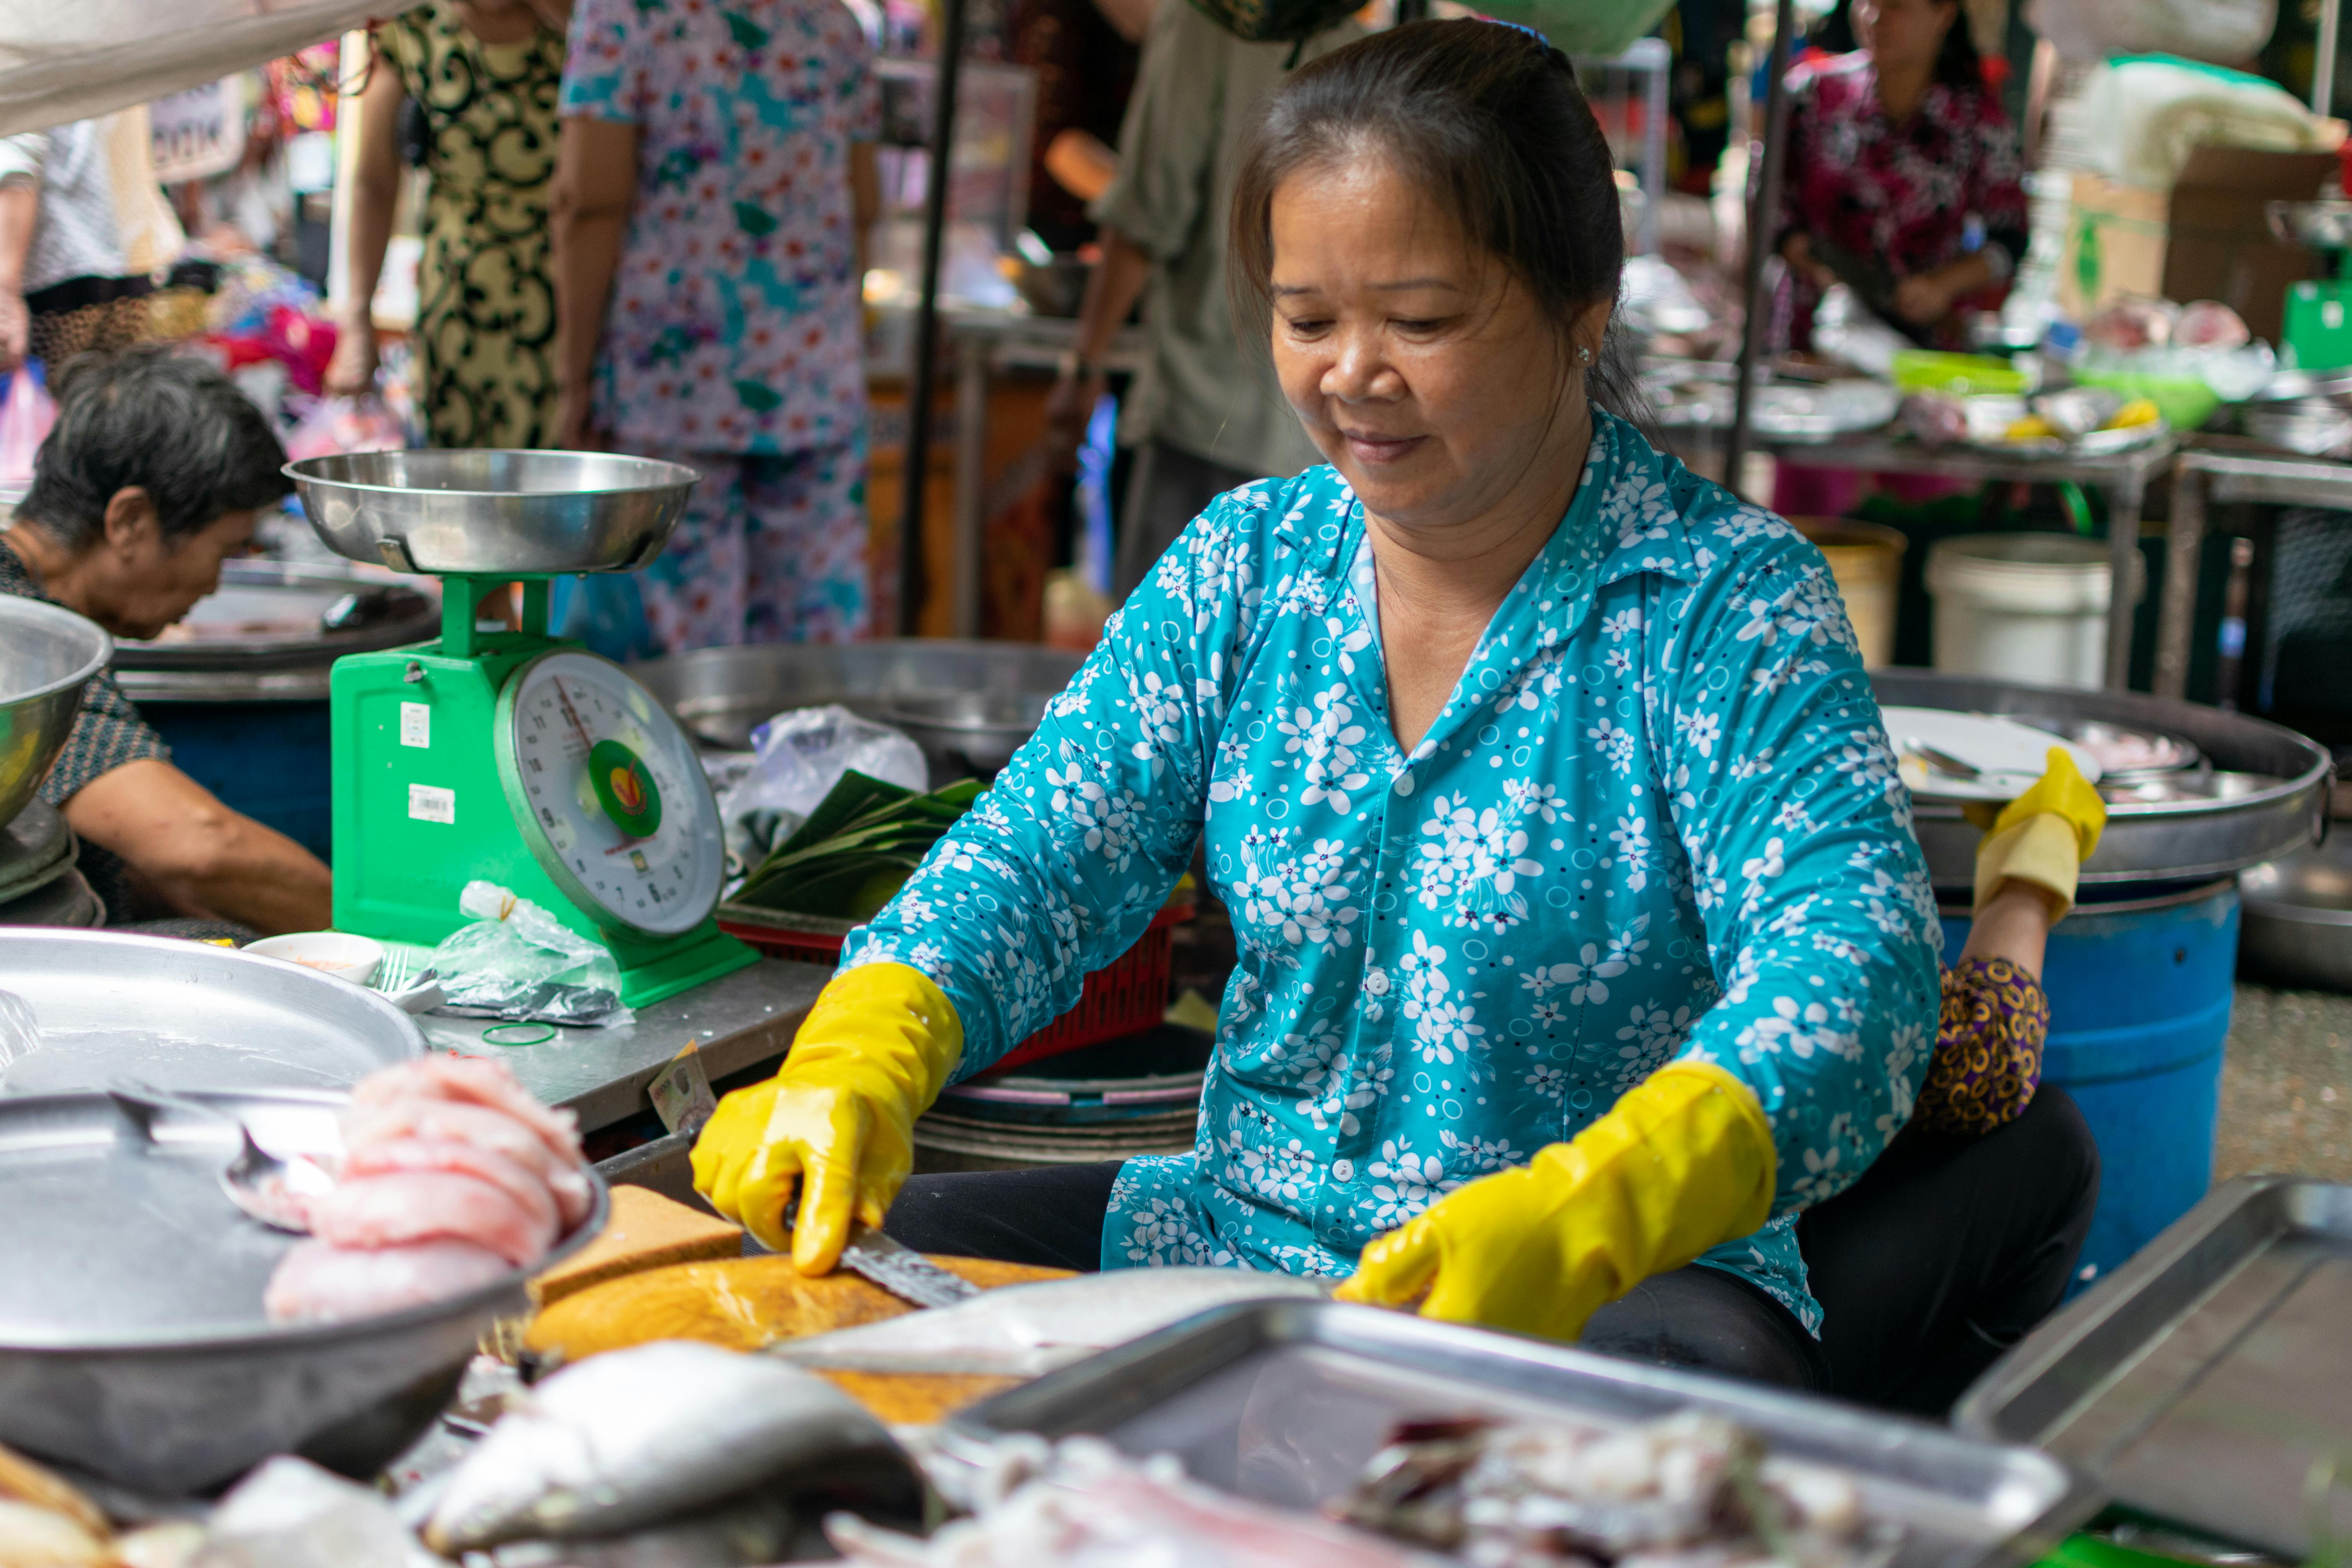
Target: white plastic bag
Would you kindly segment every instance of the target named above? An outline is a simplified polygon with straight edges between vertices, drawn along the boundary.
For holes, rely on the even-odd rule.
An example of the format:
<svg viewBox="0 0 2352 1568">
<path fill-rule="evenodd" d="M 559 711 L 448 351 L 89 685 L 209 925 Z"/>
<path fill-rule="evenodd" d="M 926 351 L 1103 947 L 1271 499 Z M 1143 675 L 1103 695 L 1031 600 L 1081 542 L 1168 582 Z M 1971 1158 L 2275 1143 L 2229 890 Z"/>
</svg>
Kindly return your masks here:
<svg viewBox="0 0 2352 1568">
<path fill-rule="evenodd" d="M 798 828 L 849 769 L 919 793 L 929 789 L 928 765 L 919 746 L 898 730 L 864 719 L 839 704 L 782 712 L 752 732 L 751 756 L 734 761 L 714 783 L 730 853 L 742 867 L 755 866 L 772 847 Z"/>
<path fill-rule="evenodd" d="M 37 453 L 56 422 L 57 406 L 36 363 L 29 362 L 19 365 L 5 382 L 0 382 L 0 487 L 20 489 L 31 483 Z"/>
<path fill-rule="evenodd" d="M 618 965 L 607 948 L 570 930 L 544 909 L 500 886 L 478 879 L 467 883 L 458 905 L 472 920 L 436 946 L 432 962 L 446 997 L 442 1009 L 457 1015 L 566 1025 L 613 1026 L 633 1022 L 633 1013 L 621 1003 Z"/>
<path fill-rule="evenodd" d="M 2051 42 L 2063 59 L 2098 60 L 2118 54 L 2164 53 L 2217 64 L 2234 64 L 2251 58 L 2261 51 L 2275 29 L 2277 0 L 2032 0 L 2025 19 L 2034 32 Z"/>
</svg>

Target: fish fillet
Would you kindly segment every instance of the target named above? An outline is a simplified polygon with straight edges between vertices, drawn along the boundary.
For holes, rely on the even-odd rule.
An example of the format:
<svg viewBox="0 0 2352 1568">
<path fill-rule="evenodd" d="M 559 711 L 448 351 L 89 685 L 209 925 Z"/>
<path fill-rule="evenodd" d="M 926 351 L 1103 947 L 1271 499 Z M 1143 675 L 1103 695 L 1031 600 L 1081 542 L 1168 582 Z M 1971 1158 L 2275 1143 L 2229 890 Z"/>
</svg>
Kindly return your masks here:
<svg viewBox="0 0 2352 1568">
<path fill-rule="evenodd" d="M 467 1241 L 441 1240 L 371 1250 L 345 1249 L 314 1238 L 299 1244 L 280 1260 L 269 1282 L 263 1305 L 272 1321 L 345 1321 L 377 1315 L 460 1295 L 507 1275 L 510 1266 L 499 1254 Z"/>
<path fill-rule="evenodd" d="M 420 1173 L 443 1173 L 466 1176 L 496 1187 L 523 1208 L 535 1224 L 544 1224 L 551 1237 L 558 1232 L 559 1215 L 546 1182 L 509 1157 L 459 1142 L 394 1139 L 367 1144 L 343 1160 L 339 1179 L 348 1182 L 372 1177 Z"/>
<path fill-rule="evenodd" d="M 546 1182 L 566 1232 L 584 1219 L 593 1205 L 593 1189 L 575 1159 L 560 1155 L 530 1127 L 502 1111 L 477 1104 L 407 1095 L 363 1105 L 355 1102 L 341 1120 L 343 1146 L 350 1156 L 373 1144 L 409 1139 L 429 1142 L 457 1141 L 511 1159 Z"/>
<path fill-rule="evenodd" d="M 307 1207 L 314 1237 L 348 1248 L 382 1248 L 436 1239 L 467 1240 L 496 1253 L 517 1268 L 530 1268 L 543 1259 L 556 1239 L 551 1211 L 543 1209 L 535 1214 L 500 1188 L 469 1175 L 440 1171 L 413 1171 L 339 1181 L 331 1190 L 310 1199 Z"/>
<path fill-rule="evenodd" d="M 502 1112 L 532 1129 L 558 1159 L 576 1163 L 583 1158 L 575 1114 L 546 1106 L 523 1087 L 505 1065 L 486 1059 L 431 1055 L 370 1076 L 352 1090 L 351 1104 L 362 1110 L 412 1097 L 475 1104 Z"/>
<path fill-rule="evenodd" d="M 1274 1298 L 1323 1299 L 1332 1281 L 1236 1268 L 1168 1268 L 1119 1269 L 1044 1283 L 1008 1287 L 964 1302 L 780 1344 L 770 1352 L 808 1367 L 855 1372 L 1035 1376 L 1218 1306 Z"/>
</svg>

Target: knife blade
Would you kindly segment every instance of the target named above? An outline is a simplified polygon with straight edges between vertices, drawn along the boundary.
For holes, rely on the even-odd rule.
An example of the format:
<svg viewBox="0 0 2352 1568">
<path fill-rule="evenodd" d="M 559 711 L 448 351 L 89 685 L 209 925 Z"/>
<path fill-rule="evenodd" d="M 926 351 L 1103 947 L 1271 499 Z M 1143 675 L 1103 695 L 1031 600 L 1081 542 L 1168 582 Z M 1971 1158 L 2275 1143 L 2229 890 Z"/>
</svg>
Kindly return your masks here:
<svg viewBox="0 0 2352 1568">
<path fill-rule="evenodd" d="M 919 1307 L 932 1308 L 953 1305 L 981 1294 L 980 1289 L 878 1230 L 860 1226 L 855 1231 L 841 1255 L 840 1265 L 887 1291 Z"/>
</svg>

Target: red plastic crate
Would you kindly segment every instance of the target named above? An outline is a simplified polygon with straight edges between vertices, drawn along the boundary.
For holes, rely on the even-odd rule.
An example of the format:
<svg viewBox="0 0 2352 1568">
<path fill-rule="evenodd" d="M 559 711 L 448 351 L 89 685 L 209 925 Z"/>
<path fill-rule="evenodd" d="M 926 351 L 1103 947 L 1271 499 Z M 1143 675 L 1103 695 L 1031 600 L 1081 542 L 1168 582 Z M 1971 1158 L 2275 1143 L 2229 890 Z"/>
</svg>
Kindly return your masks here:
<svg viewBox="0 0 2352 1568">
<path fill-rule="evenodd" d="M 1148 1029 L 1162 1022 L 1170 1000 L 1172 927 L 1194 917 L 1193 905 L 1163 906 L 1131 949 L 1107 967 L 1087 975 L 1076 1006 L 1001 1058 L 991 1071 L 1027 1063 Z M 836 964 L 846 935 L 860 922 L 790 914 L 732 904 L 720 905 L 719 927 L 771 956 L 822 965 Z"/>
</svg>

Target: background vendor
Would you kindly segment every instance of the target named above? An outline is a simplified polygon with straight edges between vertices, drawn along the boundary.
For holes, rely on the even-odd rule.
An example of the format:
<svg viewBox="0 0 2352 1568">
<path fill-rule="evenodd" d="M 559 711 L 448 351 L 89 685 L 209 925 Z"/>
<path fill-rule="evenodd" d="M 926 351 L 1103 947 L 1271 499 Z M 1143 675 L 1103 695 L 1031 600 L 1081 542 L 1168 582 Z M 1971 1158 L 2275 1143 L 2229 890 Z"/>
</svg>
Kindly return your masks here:
<svg viewBox="0 0 2352 1568">
<path fill-rule="evenodd" d="M 33 482 L 0 538 L 0 592 L 61 604 L 122 638 L 154 638 L 217 586 L 222 561 L 247 552 L 258 513 L 287 495 L 283 451 L 265 419 L 222 373 L 199 361 L 134 350 L 74 360 L 56 379 L 58 419 L 37 455 Z M 104 671 L 89 684 L 66 744 L 40 792 L 81 838 L 80 868 L 118 924 L 155 916 L 210 917 L 265 933 L 326 928 L 331 917 L 330 868 L 291 838 L 234 811 L 171 763 L 169 750 Z"/>
</svg>

